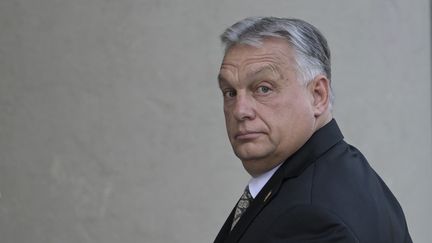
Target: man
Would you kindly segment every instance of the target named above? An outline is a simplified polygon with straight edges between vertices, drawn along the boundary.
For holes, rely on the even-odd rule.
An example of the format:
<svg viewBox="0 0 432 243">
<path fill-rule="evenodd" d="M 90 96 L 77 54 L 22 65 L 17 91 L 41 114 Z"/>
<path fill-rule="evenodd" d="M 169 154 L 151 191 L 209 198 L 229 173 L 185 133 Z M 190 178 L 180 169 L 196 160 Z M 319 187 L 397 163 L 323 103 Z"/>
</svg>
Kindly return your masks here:
<svg viewBox="0 0 432 243">
<path fill-rule="evenodd" d="M 345 142 L 336 122 L 332 117 L 331 109 L 332 103 L 330 55 L 326 40 L 316 28 L 301 20 L 269 17 L 263 18 L 255 17 L 245 19 L 228 28 L 221 37 L 226 49 L 218 78 L 224 101 L 224 111 L 228 136 L 234 151 L 246 170 L 252 177 L 240 199 L 220 231 L 215 242 L 262 242 L 267 243 L 296 242 L 351 242 L 374 243 L 406 243 L 411 241 L 402 209 L 394 196 L 358 150 Z"/>
</svg>

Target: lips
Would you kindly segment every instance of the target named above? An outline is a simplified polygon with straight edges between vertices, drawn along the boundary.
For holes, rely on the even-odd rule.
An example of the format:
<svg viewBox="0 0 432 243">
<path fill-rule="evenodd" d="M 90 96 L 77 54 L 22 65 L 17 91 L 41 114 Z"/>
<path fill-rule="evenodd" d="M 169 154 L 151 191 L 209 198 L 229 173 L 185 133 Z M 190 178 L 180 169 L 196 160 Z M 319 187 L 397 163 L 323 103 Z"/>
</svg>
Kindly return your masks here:
<svg viewBox="0 0 432 243">
<path fill-rule="evenodd" d="M 264 133 L 257 131 L 243 131 L 235 134 L 234 138 L 237 140 L 250 140 L 255 139 L 262 135 Z"/>
</svg>

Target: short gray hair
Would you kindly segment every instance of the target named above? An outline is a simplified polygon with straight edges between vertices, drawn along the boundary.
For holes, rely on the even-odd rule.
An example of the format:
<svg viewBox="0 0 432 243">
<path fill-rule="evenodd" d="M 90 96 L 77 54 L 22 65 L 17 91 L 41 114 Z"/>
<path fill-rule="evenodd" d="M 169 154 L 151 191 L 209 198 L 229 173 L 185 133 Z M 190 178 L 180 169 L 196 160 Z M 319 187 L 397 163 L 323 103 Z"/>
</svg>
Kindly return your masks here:
<svg viewBox="0 0 432 243">
<path fill-rule="evenodd" d="M 265 38 L 274 37 L 286 39 L 295 52 L 295 57 L 298 73 L 302 76 L 302 81 L 306 84 L 313 80 L 319 74 L 325 75 L 331 81 L 331 71 L 330 50 L 328 46 L 327 41 L 318 29 L 312 25 L 302 20 L 287 18 L 265 17 L 248 17 L 236 23 L 224 31 L 220 38 L 225 47 L 225 53 L 231 47 L 237 44 L 244 44 L 259 47 Z M 333 93 L 330 89 L 330 103 L 333 103 Z"/>
</svg>

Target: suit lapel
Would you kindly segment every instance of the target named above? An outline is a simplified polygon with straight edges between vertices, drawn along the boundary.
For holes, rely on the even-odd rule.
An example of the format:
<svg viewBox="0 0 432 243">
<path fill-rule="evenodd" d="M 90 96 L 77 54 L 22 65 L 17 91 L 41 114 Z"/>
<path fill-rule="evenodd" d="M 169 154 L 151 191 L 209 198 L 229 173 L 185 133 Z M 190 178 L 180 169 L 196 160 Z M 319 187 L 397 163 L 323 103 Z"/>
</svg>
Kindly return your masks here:
<svg viewBox="0 0 432 243">
<path fill-rule="evenodd" d="M 235 207 L 234 207 L 218 234 L 214 242 L 215 243 L 223 243 L 230 233 L 235 210 Z"/>
<path fill-rule="evenodd" d="M 283 174 L 279 168 L 269 181 L 258 194 L 249 207 L 240 218 L 240 220 L 229 234 L 227 239 L 226 239 L 225 243 L 237 242 L 246 230 L 250 224 L 256 217 L 261 211 L 271 200 L 277 193 L 279 189 L 281 182 L 281 177 Z"/>
<path fill-rule="evenodd" d="M 343 137 L 334 119 L 322 128 L 315 132 L 311 138 L 300 149 L 284 162 L 280 168 L 275 173 L 261 190 L 248 208 L 241 217 L 239 221 L 234 228 L 230 231 L 233 215 L 235 208 L 233 210 L 216 238 L 215 243 L 223 242 L 228 243 L 238 242 L 241 236 L 242 236 L 249 226 L 262 210 L 278 193 L 281 185 L 285 181 L 298 176 L 324 153 L 344 138 Z"/>
</svg>

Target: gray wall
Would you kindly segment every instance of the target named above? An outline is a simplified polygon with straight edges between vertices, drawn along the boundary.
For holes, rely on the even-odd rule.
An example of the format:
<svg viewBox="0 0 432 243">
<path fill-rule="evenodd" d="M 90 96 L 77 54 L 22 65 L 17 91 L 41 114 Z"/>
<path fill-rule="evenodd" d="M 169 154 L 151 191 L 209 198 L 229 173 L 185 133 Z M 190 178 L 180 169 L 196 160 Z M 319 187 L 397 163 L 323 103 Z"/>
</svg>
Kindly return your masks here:
<svg viewBox="0 0 432 243">
<path fill-rule="evenodd" d="M 137 0 L 0 0 L 0 241 L 6 243 L 25 242 L 40 243 L 113 242 L 211 242 L 249 179 L 230 149 L 225 133 L 221 98 L 215 81 L 223 51 L 217 37 L 222 30 L 235 21 L 250 15 L 290 16 L 305 19 L 320 28 L 328 38 L 333 52 L 333 82 L 336 95 L 335 115 L 348 141 L 360 148 L 396 195 L 405 210 L 413 240 L 418 243 L 430 242 L 432 210 L 430 24 L 429 2 L 425 0 L 412 1 L 394 0 L 272 1 L 271 5 L 267 1 Z"/>
</svg>

